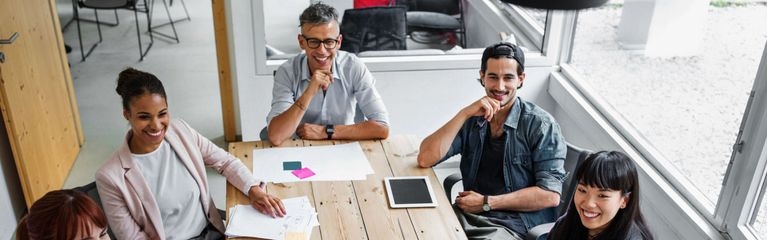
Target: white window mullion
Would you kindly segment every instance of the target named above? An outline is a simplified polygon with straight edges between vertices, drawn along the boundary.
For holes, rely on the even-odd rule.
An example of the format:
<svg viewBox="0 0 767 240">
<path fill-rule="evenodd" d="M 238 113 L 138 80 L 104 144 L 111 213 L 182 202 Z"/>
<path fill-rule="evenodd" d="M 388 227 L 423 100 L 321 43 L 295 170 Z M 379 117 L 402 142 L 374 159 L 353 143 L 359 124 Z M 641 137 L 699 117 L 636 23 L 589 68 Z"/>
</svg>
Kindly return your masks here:
<svg viewBox="0 0 767 240">
<path fill-rule="evenodd" d="M 734 147 L 733 156 L 729 164 L 722 190 L 715 214 L 715 219 L 721 219 L 723 227 L 733 239 L 758 239 L 750 226 L 755 217 L 760 197 L 763 193 L 767 174 L 767 125 L 764 121 L 767 117 L 767 47 L 765 47 L 750 99 L 745 112 L 740 136 Z M 738 146 L 738 142 L 743 144 Z"/>
</svg>

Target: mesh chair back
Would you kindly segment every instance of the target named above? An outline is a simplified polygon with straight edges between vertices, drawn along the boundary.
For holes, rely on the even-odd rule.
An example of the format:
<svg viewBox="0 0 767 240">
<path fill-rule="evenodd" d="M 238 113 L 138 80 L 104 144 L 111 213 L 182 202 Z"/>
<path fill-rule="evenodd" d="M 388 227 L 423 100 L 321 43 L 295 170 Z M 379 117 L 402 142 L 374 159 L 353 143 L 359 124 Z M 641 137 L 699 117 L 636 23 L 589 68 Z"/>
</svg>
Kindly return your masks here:
<svg viewBox="0 0 767 240">
<path fill-rule="evenodd" d="M 377 7 L 358 9 L 346 9 L 340 27 L 340 31 L 343 36 L 343 40 L 340 49 L 348 52 L 357 53 L 372 50 L 406 50 L 406 8 L 399 6 L 392 7 Z"/>
<path fill-rule="evenodd" d="M 433 12 L 442 13 L 450 15 L 455 15 L 460 13 L 460 0 L 398 0 L 396 3 L 397 5 L 406 6 L 408 11 L 416 11 Z"/>
</svg>

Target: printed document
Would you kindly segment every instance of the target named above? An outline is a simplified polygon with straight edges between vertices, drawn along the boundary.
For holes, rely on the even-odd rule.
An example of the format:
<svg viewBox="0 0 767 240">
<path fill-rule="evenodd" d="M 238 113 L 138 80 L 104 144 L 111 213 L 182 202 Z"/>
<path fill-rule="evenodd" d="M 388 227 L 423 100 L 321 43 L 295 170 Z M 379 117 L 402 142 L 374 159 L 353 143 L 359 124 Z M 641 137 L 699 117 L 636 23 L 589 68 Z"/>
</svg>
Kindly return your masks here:
<svg viewBox="0 0 767 240">
<path fill-rule="evenodd" d="M 273 218 L 260 212 L 249 205 L 237 205 L 231 208 L 228 223 L 225 234 L 229 237 L 253 237 L 269 239 L 284 239 L 288 236 L 303 236 L 303 239 L 307 239 L 311 236 L 312 228 L 319 225 L 316 211 L 312 206 L 307 196 L 287 199 L 283 199 L 283 203 L 287 212 L 286 216 L 282 217 Z"/>
</svg>

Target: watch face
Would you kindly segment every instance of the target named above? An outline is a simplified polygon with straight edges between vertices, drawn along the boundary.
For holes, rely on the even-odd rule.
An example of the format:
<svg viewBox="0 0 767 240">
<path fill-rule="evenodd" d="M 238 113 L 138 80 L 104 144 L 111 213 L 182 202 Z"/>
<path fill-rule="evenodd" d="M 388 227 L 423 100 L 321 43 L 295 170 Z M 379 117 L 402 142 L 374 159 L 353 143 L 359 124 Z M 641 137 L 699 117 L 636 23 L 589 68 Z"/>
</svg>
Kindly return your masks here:
<svg viewBox="0 0 767 240">
<path fill-rule="evenodd" d="M 489 205 L 490 204 L 484 204 L 482 208 L 484 212 L 485 211 L 490 211 L 491 209 Z"/>
</svg>

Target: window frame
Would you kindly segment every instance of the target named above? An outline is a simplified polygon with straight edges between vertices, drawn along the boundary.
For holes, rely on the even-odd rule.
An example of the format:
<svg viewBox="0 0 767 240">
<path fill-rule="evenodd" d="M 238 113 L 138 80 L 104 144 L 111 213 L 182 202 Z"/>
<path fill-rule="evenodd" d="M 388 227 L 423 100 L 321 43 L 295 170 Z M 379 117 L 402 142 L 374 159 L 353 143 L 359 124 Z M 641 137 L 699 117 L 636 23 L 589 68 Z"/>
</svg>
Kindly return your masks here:
<svg viewBox="0 0 767 240">
<path fill-rule="evenodd" d="M 760 124 L 767 116 L 767 43 L 764 48 L 763 53 L 759 67 L 744 115 L 744 119 L 741 125 L 737 142 L 742 143 L 740 150 L 735 150 L 728 165 L 728 169 L 725 174 L 722 190 L 715 214 L 717 220 L 721 222 L 722 230 L 726 232 L 734 239 L 759 239 L 756 231 L 751 225 L 755 221 L 759 208 L 759 204 L 767 204 L 765 197 L 767 189 L 767 126 Z M 738 149 L 737 143 L 733 148 Z"/>
<path fill-rule="evenodd" d="M 547 22 L 546 28 L 552 28 L 551 24 L 560 24 L 564 26 L 554 27 L 563 30 L 559 59 L 560 73 L 598 112 L 603 117 L 620 133 L 621 137 L 635 148 L 644 160 L 648 161 L 658 172 L 661 179 L 653 179 L 653 181 L 666 181 L 696 210 L 711 224 L 724 235 L 732 239 L 759 239 L 755 229 L 750 225 L 755 221 L 760 201 L 765 201 L 767 188 L 767 126 L 759 127 L 758 122 L 762 119 L 767 119 L 767 78 L 767 46 L 766 44 L 752 92 L 757 94 L 750 99 L 742 121 L 741 132 L 744 136 L 737 138 L 751 145 L 745 144 L 741 152 L 733 155 L 726 171 L 719 199 L 714 204 L 706 198 L 701 191 L 685 186 L 694 186 L 688 179 L 675 177 L 683 175 L 668 161 L 624 118 L 603 99 L 583 83 L 584 79 L 570 63 L 574 42 L 578 11 L 567 11 L 562 22 Z M 728 176 L 753 176 L 751 177 L 730 177 Z"/>
<path fill-rule="evenodd" d="M 503 2 L 500 0 L 493 0 L 493 2 L 498 8 L 502 10 L 505 16 L 511 21 L 515 22 L 520 27 L 519 32 L 523 34 L 523 37 L 528 38 L 525 40 L 535 43 L 540 43 L 539 48 L 543 50 L 546 25 L 544 22 L 544 26 L 539 26 L 537 22 L 528 14 L 526 10 L 518 6 L 508 3 Z M 549 18 L 553 11 L 547 9 L 547 18 L 546 22 L 548 22 Z"/>
</svg>

